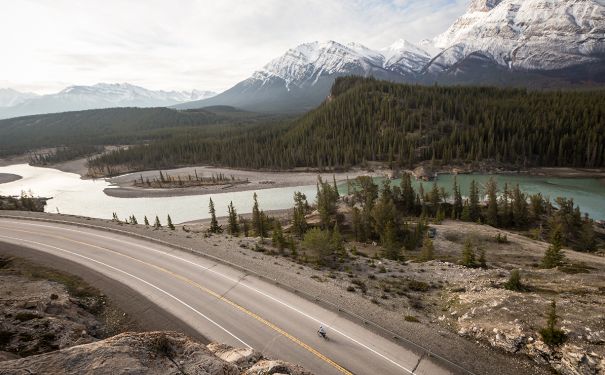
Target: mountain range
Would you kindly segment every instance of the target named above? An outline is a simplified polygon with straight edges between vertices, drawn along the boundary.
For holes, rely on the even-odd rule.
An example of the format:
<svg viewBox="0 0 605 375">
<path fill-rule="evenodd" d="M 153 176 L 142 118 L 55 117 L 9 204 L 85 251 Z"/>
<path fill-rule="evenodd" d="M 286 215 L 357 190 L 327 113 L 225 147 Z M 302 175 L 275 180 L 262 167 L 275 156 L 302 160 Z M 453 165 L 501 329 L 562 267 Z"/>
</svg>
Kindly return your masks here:
<svg viewBox="0 0 605 375">
<path fill-rule="evenodd" d="M 421 41 L 420 46 L 401 40 L 382 50 L 373 50 L 357 43 L 342 44 L 334 41 L 306 43 L 289 50 L 283 55 L 271 61 L 250 77 L 215 97 L 174 106 L 181 109 L 196 108 L 213 105 L 230 105 L 250 110 L 265 111 L 304 111 L 316 106 L 325 99 L 334 80 L 338 76 L 353 75 L 370 76 L 391 81 L 424 84 L 458 84 L 545 87 L 605 85 L 605 0 L 472 0 L 467 12 L 456 20 L 447 31 L 431 40 Z"/>
<path fill-rule="evenodd" d="M 166 107 L 180 103 L 204 99 L 216 94 L 209 91 L 154 91 L 126 83 L 116 84 L 101 83 L 89 86 L 70 86 L 55 94 L 41 95 L 23 93 L 10 89 L 0 89 L 0 118 L 9 118 L 30 115 L 104 108 L 127 107 Z"/>
<path fill-rule="evenodd" d="M 328 95 L 336 77 L 353 75 L 377 78 L 394 82 L 419 84 L 516 86 L 538 88 L 605 86 L 605 0 L 471 0 L 467 12 L 458 18 L 444 33 L 416 45 L 404 40 L 398 40 L 387 48 L 375 50 L 358 43 L 342 43 L 335 41 L 305 43 L 288 50 L 242 81 L 218 95 L 205 91 L 153 91 L 128 84 L 99 84 L 91 86 L 71 86 L 56 94 L 38 96 L 8 89 L 0 91 L 0 118 L 98 108 L 121 107 L 172 107 L 178 109 L 194 109 L 212 106 L 231 106 L 255 112 L 302 112 L 317 107 Z"/>
</svg>

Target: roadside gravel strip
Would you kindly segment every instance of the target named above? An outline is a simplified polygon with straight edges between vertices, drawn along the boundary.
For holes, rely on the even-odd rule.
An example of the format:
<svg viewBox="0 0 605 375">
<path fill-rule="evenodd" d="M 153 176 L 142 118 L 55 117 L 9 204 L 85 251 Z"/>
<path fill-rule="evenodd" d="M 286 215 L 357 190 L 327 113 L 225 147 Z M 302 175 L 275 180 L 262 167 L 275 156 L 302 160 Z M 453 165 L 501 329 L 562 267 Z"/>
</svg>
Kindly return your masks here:
<svg viewBox="0 0 605 375">
<path fill-rule="evenodd" d="M 405 346 L 412 347 L 409 343 L 414 343 L 418 352 L 435 357 L 441 357 L 444 363 L 449 363 L 448 367 L 457 366 L 459 373 L 490 374 L 494 373 L 505 374 L 543 373 L 541 369 L 535 367 L 528 361 L 498 352 L 463 339 L 445 330 L 438 330 L 421 324 L 406 322 L 400 314 L 375 305 L 360 296 L 346 292 L 329 281 L 320 283 L 312 279 L 312 275 L 320 275 L 320 272 L 280 257 L 257 253 L 238 246 L 239 239 L 223 236 L 204 238 L 200 235 L 180 231 L 154 230 L 142 226 L 126 225 L 104 220 L 44 213 L 18 212 L 3 212 L 0 217 L 22 218 L 59 221 L 129 234 L 138 237 L 143 237 L 202 255 L 273 282 L 289 290 L 295 290 L 298 294 L 329 308 L 340 311 L 353 320 L 361 321 L 368 327 L 379 333 L 396 341 L 407 342 Z"/>
</svg>

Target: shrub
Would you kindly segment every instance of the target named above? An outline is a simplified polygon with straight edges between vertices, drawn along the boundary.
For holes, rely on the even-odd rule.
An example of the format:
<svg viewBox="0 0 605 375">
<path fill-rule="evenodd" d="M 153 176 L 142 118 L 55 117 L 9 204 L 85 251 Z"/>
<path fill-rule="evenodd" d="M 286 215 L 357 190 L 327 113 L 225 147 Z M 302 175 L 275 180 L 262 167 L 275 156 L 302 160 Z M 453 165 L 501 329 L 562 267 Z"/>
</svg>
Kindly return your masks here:
<svg viewBox="0 0 605 375">
<path fill-rule="evenodd" d="M 422 292 L 426 291 L 431 287 L 425 282 L 414 280 L 410 280 L 408 283 L 408 288 L 413 291 L 418 291 Z"/>
<path fill-rule="evenodd" d="M 498 243 L 502 243 L 504 244 L 509 243 L 507 236 L 507 234 L 502 235 L 499 233 L 497 233 L 495 237 L 495 241 Z"/>
<path fill-rule="evenodd" d="M 512 270 L 508 281 L 504 284 L 504 288 L 513 291 L 520 291 L 524 288 L 522 284 L 519 270 L 515 269 L 516 270 Z"/>
<path fill-rule="evenodd" d="M 410 315 L 406 315 L 404 318 L 405 321 L 410 322 L 419 322 L 419 319 L 417 317 Z"/>
</svg>

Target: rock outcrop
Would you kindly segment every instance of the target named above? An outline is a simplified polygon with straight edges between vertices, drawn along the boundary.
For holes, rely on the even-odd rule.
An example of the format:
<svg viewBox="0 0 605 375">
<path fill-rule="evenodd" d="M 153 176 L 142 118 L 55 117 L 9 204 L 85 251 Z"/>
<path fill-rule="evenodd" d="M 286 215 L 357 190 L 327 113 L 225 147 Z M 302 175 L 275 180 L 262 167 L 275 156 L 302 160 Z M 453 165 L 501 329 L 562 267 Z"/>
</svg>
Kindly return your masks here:
<svg viewBox="0 0 605 375">
<path fill-rule="evenodd" d="M 286 362 L 263 359 L 262 354 L 253 350 L 234 348 L 221 344 L 204 345 L 176 332 L 147 332 L 143 333 L 123 333 L 104 340 L 25 358 L 0 362 L 0 375 L 43 374 L 108 374 L 117 373 L 163 375 L 181 374 L 198 375 L 238 375 L 242 373 L 248 375 L 275 374 L 312 375 L 301 367 Z"/>
</svg>

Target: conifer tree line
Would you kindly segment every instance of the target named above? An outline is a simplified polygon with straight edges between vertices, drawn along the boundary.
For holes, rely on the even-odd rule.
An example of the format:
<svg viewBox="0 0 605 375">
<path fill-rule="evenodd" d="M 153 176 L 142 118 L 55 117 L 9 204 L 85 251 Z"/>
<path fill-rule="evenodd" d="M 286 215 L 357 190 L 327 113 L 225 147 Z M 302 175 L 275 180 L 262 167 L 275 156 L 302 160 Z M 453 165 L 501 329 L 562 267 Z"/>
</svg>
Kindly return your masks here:
<svg viewBox="0 0 605 375">
<path fill-rule="evenodd" d="M 299 167 L 332 168 L 346 168 L 370 161 L 383 161 L 395 166 L 409 167 L 426 160 L 448 164 L 486 160 L 499 164 L 516 167 L 546 166 L 600 167 L 605 165 L 605 91 L 565 92 L 552 92 L 480 87 L 446 87 L 397 84 L 368 78 L 347 77 L 337 79 L 332 89 L 331 100 L 298 119 L 288 123 L 254 127 L 216 137 L 208 134 L 201 136 L 178 134 L 151 144 L 113 152 L 91 161 L 93 167 L 121 165 L 130 169 L 163 168 L 179 165 L 207 163 L 234 167 L 284 169 Z"/>
<path fill-rule="evenodd" d="M 415 258 L 420 261 L 429 261 L 435 258 L 434 245 L 428 234 L 429 222 L 438 223 L 446 218 L 488 224 L 495 227 L 527 231 L 537 239 L 550 241 L 549 246 L 540 264 L 541 268 L 554 268 L 565 264 L 564 246 L 587 252 L 596 250 L 597 242 L 592 220 L 582 215 L 573 200 L 560 197 L 551 202 L 540 194 L 527 195 L 516 185 L 511 188 L 506 182 L 501 189 L 493 178 L 486 183 L 483 191 L 473 179 L 467 196 L 463 195 L 455 177 L 451 195 L 434 182 L 430 189 L 425 190 L 422 184 L 415 191 L 410 175 L 405 173 L 398 185 L 387 179 L 378 185 L 370 176 L 360 176 L 347 182 L 347 195 L 341 197 L 335 179 L 330 182 L 318 177 L 316 198 L 313 207 L 301 192 L 294 192 L 291 216 L 287 219 L 270 217 L 261 209 L 257 194 L 253 194 L 251 214 L 249 220 L 239 215 L 232 201 L 228 204 L 225 229 L 219 224 L 216 208 L 211 197 L 208 202 L 210 218 L 207 232 L 213 234 L 225 232 L 233 236 L 260 237 L 261 245 L 268 237 L 278 253 L 335 268 L 349 256 L 345 247 L 346 240 L 380 245 L 382 256 L 388 259 L 401 260 L 406 258 L 406 251 L 421 250 Z M 485 249 L 474 244 L 471 238 L 466 238 L 459 263 L 468 267 L 487 267 Z M 507 288 L 522 290 L 519 275 L 511 275 Z M 498 233 L 494 239 L 499 243 L 508 243 L 508 236 Z M 167 215 L 166 228 L 175 230 L 171 217 Z M 132 224 L 139 224 L 133 214 L 124 222 Z M 153 229 L 163 228 L 156 214 Z M 313 211 L 316 218 L 309 222 L 308 217 Z M 150 227 L 150 221 L 144 216 L 144 225 Z M 112 220 L 122 223 L 115 212 Z"/>
</svg>

